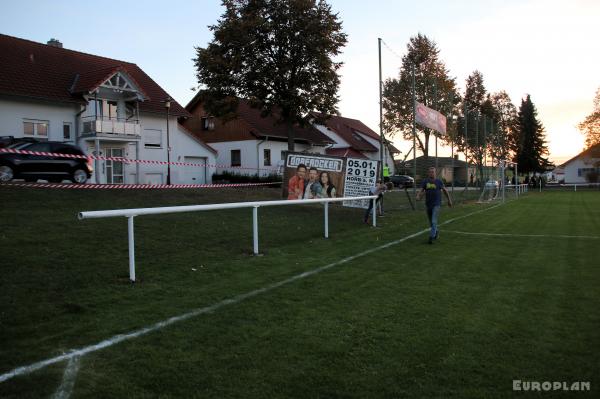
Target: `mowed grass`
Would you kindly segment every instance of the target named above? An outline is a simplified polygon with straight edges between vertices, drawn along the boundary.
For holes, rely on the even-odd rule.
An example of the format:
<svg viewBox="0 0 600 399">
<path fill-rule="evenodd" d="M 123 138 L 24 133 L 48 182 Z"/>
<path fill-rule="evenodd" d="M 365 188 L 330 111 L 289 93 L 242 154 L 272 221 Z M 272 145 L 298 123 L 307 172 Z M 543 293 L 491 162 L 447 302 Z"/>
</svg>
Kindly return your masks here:
<svg viewBox="0 0 600 399">
<path fill-rule="evenodd" d="M 600 194 L 592 192 L 532 194 L 498 207 L 476 204 L 442 209 L 442 221 L 469 215 L 441 227 L 440 241 L 429 247 L 425 234 L 342 263 L 324 271 L 143 336 L 82 357 L 72 397 L 212 397 L 216 398 L 315 397 L 457 397 L 537 397 L 540 393 L 512 392 L 512 381 L 591 381 L 591 392 L 543 392 L 543 397 L 597 397 L 600 383 L 600 271 L 598 258 L 600 239 L 591 238 L 466 236 L 452 231 L 497 233 L 600 236 Z M 239 201 L 280 198 L 277 189 L 210 191 L 114 192 L 27 190 L 1 187 L 0 373 L 136 330 L 159 321 L 232 298 L 402 238 L 426 228 L 425 213 L 402 210 L 389 212 L 374 229 L 361 223 L 362 210 L 331 207 L 329 240 L 322 239 L 322 207 L 316 206 L 259 209 L 261 257 L 251 256 L 251 209 L 140 217 L 136 218 L 137 284 L 128 284 L 127 231 L 125 218 L 77 221 L 76 212 L 86 210 Z M 66 362 L 0 383 L 0 397 L 49 397 L 60 387 Z"/>
</svg>

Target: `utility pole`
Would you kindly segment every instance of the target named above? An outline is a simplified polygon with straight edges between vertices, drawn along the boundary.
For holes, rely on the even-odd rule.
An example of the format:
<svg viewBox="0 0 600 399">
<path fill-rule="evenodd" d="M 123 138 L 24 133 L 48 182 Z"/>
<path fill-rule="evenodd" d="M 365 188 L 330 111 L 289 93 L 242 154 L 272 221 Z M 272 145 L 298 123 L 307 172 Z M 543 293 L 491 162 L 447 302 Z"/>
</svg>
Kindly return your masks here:
<svg viewBox="0 0 600 399">
<path fill-rule="evenodd" d="M 414 180 L 413 189 L 413 195 L 416 200 L 416 186 L 417 182 L 416 175 L 417 168 L 416 161 L 416 109 L 415 74 L 415 67 L 414 63 L 411 64 L 412 74 L 412 105 L 413 109 L 412 122 L 413 148 L 413 176 Z"/>
<path fill-rule="evenodd" d="M 384 150 L 384 143 L 383 120 L 382 95 L 382 77 L 381 54 L 381 43 L 382 39 L 378 38 L 379 67 L 379 113 L 380 125 L 379 123 L 380 131 L 380 161 L 381 163 L 380 178 L 383 182 L 384 178 L 384 156 L 383 158 Z"/>
<path fill-rule="evenodd" d="M 433 132 L 435 136 L 435 164 L 436 176 L 438 172 L 438 133 L 440 132 L 433 131 Z M 435 79 L 434 82 L 434 108 L 437 112 L 437 105 L 438 101 L 437 94 L 437 79 Z"/>
<path fill-rule="evenodd" d="M 466 169 L 466 173 L 465 190 L 467 189 L 469 181 L 469 175 L 468 154 L 468 112 L 467 103 L 468 102 L 464 101 L 464 124 L 465 146 L 465 155 Z"/>
</svg>

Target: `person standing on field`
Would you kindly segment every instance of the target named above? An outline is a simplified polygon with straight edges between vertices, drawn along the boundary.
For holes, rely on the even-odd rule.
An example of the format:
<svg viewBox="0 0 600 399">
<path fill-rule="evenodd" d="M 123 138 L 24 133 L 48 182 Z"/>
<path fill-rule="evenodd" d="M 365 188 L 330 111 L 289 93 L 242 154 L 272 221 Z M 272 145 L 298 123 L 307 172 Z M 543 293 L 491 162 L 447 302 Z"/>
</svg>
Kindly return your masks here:
<svg viewBox="0 0 600 399">
<path fill-rule="evenodd" d="M 436 169 L 432 166 L 428 171 L 428 177 L 424 179 L 421 185 L 421 189 L 417 194 L 417 200 L 420 200 L 424 193 L 426 197 L 426 209 L 431 229 L 428 244 L 432 244 L 438 238 L 439 234 L 437 227 L 440 208 L 441 206 L 441 192 L 443 191 L 447 199 L 449 207 L 452 207 L 452 201 L 449 194 L 442 181 L 436 178 Z"/>
</svg>

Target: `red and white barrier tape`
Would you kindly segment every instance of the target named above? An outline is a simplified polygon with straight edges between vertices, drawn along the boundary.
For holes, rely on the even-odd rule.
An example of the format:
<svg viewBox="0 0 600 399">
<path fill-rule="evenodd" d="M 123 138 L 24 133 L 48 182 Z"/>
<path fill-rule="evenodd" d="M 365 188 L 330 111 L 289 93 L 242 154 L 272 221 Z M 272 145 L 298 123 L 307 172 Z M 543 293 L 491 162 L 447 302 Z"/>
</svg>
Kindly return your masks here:
<svg viewBox="0 0 600 399">
<path fill-rule="evenodd" d="M 173 184 L 169 185 L 165 184 L 74 184 L 52 183 L 8 183 L 0 184 L 0 187 L 4 186 L 11 187 L 45 188 L 70 189 L 174 189 L 197 188 L 220 188 L 243 187 L 265 186 L 281 184 L 283 182 L 271 182 L 267 183 L 250 183 L 228 184 Z"/>
<path fill-rule="evenodd" d="M 47 156 L 77 159 L 104 160 L 108 160 L 132 164 L 136 163 L 145 164 L 173 165 L 182 166 L 205 167 L 213 167 L 217 168 L 239 170 L 243 169 L 254 170 L 269 170 L 273 172 L 277 171 L 278 167 L 263 168 L 259 168 L 235 166 L 220 164 L 202 164 L 182 162 L 172 162 L 152 160 L 131 159 L 122 157 L 110 157 L 90 155 L 65 154 L 61 153 L 45 152 L 37 151 L 21 150 L 9 148 L 0 148 L 0 153 L 7 153 L 28 155 Z"/>
</svg>

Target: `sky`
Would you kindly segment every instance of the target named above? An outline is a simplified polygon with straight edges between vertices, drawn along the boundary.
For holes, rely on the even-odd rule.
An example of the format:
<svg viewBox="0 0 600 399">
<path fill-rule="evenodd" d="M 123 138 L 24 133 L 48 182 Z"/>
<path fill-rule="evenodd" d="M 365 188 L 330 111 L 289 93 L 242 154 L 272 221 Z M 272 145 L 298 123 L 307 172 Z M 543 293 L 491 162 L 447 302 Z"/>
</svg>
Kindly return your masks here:
<svg viewBox="0 0 600 399">
<path fill-rule="evenodd" d="M 382 78 L 398 77 L 399 67 L 409 39 L 421 32 L 437 43 L 441 58 L 463 93 L 465 78 L 475 70 L 482 72 L 486 89 L 490 92 L 505 90 L 518 108 L 524 95 L 529 94 L 538 111 L 538 117 L 545 128 L 551 159 L 560 164 L 583 150 L 584 138 L 575 126 L 592 111 L 594 95 L 600 84 L 600 0 L 456 0 L 452 1 L 432 0 L 425 2 L 385 0 L 329 0 L 334 12 L 338 13 L 349 42 L 338 60 L 342 61 L 339 111 L 344 116 L 360 120 L 379 133 L 378 38 L 382 38 Z M 53 38 L 60 40 L 65 48 L 136 63 L 183 106 L 196 94 L 191 89 L 197 86 L 193 62 L 196 47 L 204 47 L 213 37 L 208 26 L 215 24 L 223 11 L 220 0 L 183 0 L 131 2 L 105 0 L 101 2 L 62 0 L 0 0 L 0 33 L 44 43 Z M 409 151 L 410 145 L 397 137 L 393 142 L 403 151 Z M 449 155 L 449 149 L 440 148 L 439 155 Z"/>
</svg>

